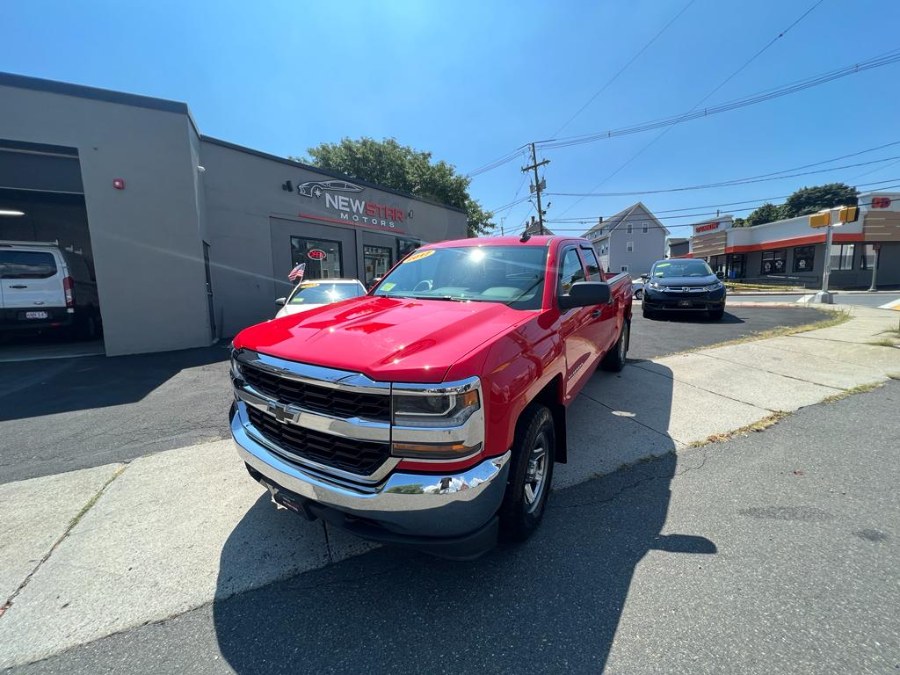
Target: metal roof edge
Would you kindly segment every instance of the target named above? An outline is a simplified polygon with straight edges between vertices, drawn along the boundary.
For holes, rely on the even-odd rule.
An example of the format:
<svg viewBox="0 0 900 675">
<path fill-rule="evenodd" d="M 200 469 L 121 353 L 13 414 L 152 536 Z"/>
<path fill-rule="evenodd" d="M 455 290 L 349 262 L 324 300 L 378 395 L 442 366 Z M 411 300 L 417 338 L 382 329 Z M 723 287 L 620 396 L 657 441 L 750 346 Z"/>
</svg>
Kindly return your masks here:
<svg viewBox="0 0 900 675">
<path fill-rule="evenodd" d="M 217 138 L 200 134 L 201 142 L 205 142 L 232 150 L 249 154 L 265 159 L 278 162 L 296 168 L 300 168 L 335 178 L 348 180 L 370 188 L 393 194 L 424 203 L 465 214 L 465 209 L 424 198 L 403 191 L 380 185 L 342 173 L 318 167 L 243 146 Z"/>
</svg>

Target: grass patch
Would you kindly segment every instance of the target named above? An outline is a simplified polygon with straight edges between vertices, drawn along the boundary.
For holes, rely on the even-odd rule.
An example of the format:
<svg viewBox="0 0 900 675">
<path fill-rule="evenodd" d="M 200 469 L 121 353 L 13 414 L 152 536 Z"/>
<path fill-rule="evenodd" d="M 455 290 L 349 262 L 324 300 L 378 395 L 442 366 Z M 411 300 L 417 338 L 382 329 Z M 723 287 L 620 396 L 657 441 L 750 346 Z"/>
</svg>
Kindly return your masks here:
<svg viewBox="0 0 900 675">
<path fill-rule="evenodd" d="M 701 441 L 695 441 L 688 445 L 689 448 L 699 448 L 711 444 L 724 442 L 729 440 L 738 436 L 745 436 L 755 432 L 761 432 L 773 426 L 792 413 L 782 411 L 777 411 L 755 422 L 730 432 L 712 435 Z"/>
<path fill-rule="evenodd" d="M 837 402 L 853 395 L 870 392 L 883 386 L 883 382 L 875 382 L 873 383 L 859 385 L 830 396 L 824 399 L 822 403 L 828 404 Z"/>
<path fill-rule="evenodd" d="M 753 284 L 737 282 L 725 282 L 726 288 L 730 291 L 740 292 L 741 291 L 761 291 L 784 292 L 793 292 L 806 291 L 805 287 L 786 285 Z"/>
<path fill-rule="evenodd" d="M 719 347 L 748 343 L 778 337 L 787 336 L 840 325 L 848 321 L 851 317 L 847 311 L 823 310 L 817 310 L 830 313 L 829 317 L 816 322 L 795 326 L 783 326 L 757 332 L 738 338 L 710 345 L 692 348 L 678 353 L 688 353 L 706 350 Z"/>
<path fill-rule="evenodd" d="M 882 338 L 877 340 L 868 343 L 875 346 L 892 347 L 890 348 L 900 347 L 900 340 L 893 338 Z"/>
</svg>

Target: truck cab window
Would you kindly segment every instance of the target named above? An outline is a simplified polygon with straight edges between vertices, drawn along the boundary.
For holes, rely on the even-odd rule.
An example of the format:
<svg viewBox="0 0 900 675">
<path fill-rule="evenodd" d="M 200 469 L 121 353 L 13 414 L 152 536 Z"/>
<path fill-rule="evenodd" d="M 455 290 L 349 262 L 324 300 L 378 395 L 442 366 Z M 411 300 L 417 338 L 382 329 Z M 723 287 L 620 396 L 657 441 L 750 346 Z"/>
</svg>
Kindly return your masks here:
<svg viewBox="0 0 900 675">
<path fill-rule="evenodd" d="M 576 248 L 570 248 L 564 254 L 562 263 L 560 267 L 558 290 L 560 295 L 567 295 L 573 283 L 585 280 L 585 274 Z"/>
</svg>

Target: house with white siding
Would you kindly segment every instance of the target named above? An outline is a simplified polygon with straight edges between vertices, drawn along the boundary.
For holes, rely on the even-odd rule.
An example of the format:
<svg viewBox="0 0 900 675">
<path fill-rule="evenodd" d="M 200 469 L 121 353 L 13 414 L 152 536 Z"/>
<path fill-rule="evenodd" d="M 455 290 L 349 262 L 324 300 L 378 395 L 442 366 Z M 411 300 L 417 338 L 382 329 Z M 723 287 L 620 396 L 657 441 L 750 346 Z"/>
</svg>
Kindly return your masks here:
<svg viewBox="0 0 900 675">
<path fill-rule="evenodd" d="M 653 262 L 666 257 L 666 240 L 670 233 L 642 202 L 639 202 L 600 222 L 587 231 L 583 236 L 591 241 L 597 253 L 603 268 L 613 273 L 626 272 L 635 277 L 648 273 Z"/>
</svg>

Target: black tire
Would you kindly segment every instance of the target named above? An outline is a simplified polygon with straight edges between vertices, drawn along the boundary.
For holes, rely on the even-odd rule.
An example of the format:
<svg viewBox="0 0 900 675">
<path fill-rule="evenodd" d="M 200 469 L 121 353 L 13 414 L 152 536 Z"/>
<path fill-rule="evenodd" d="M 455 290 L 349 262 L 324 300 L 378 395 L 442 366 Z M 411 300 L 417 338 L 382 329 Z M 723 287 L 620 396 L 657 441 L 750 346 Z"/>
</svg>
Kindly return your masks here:
<svg viewBox="0 0 900 675">
<path fill-rule="evenodd" d="M 643 291 L 639 289 L 634 292 L 634 298 L 640 301 L 643 297 Z"/>
<path fill-rule="evenodd" d="M 624 367 L 626 363 L 626 357 L 630 339 L 630 322 L 626 320 L 624 323 L 618 339 L 613 347 L 603 358 L 600 364 L 601 369 L 611 372 L 620 372 Z"/>
<path fill-rule="evenodd" d="M 555 447 L 555 428 L 551 412 L 543 405 L 532 405 L 524 411 L 517 427 L 512 453 L 509 477 L 503 502 L 500 509 L 500 535 L 503 540 L 519 542 L 524 541 L 537 529 L 543 516 L 552 481 Z M 543 448 L 543 462 L 535 464 L 538 447 Z"/>
<path fill-rule="evenodd" d="M 77 339 L 84 341 L 92 341 L 98 339 L 100 333 L 98 316 L 92 311 L 87 311 L 77 327 L 76 335 Z"/>
<path fill-rule="evenodd" d="M 724 315 L 724 307 L 723 309 L 711 310 L 708 313 L 710 320 L 717 321 L 722 319 Z"/>
</svg>

